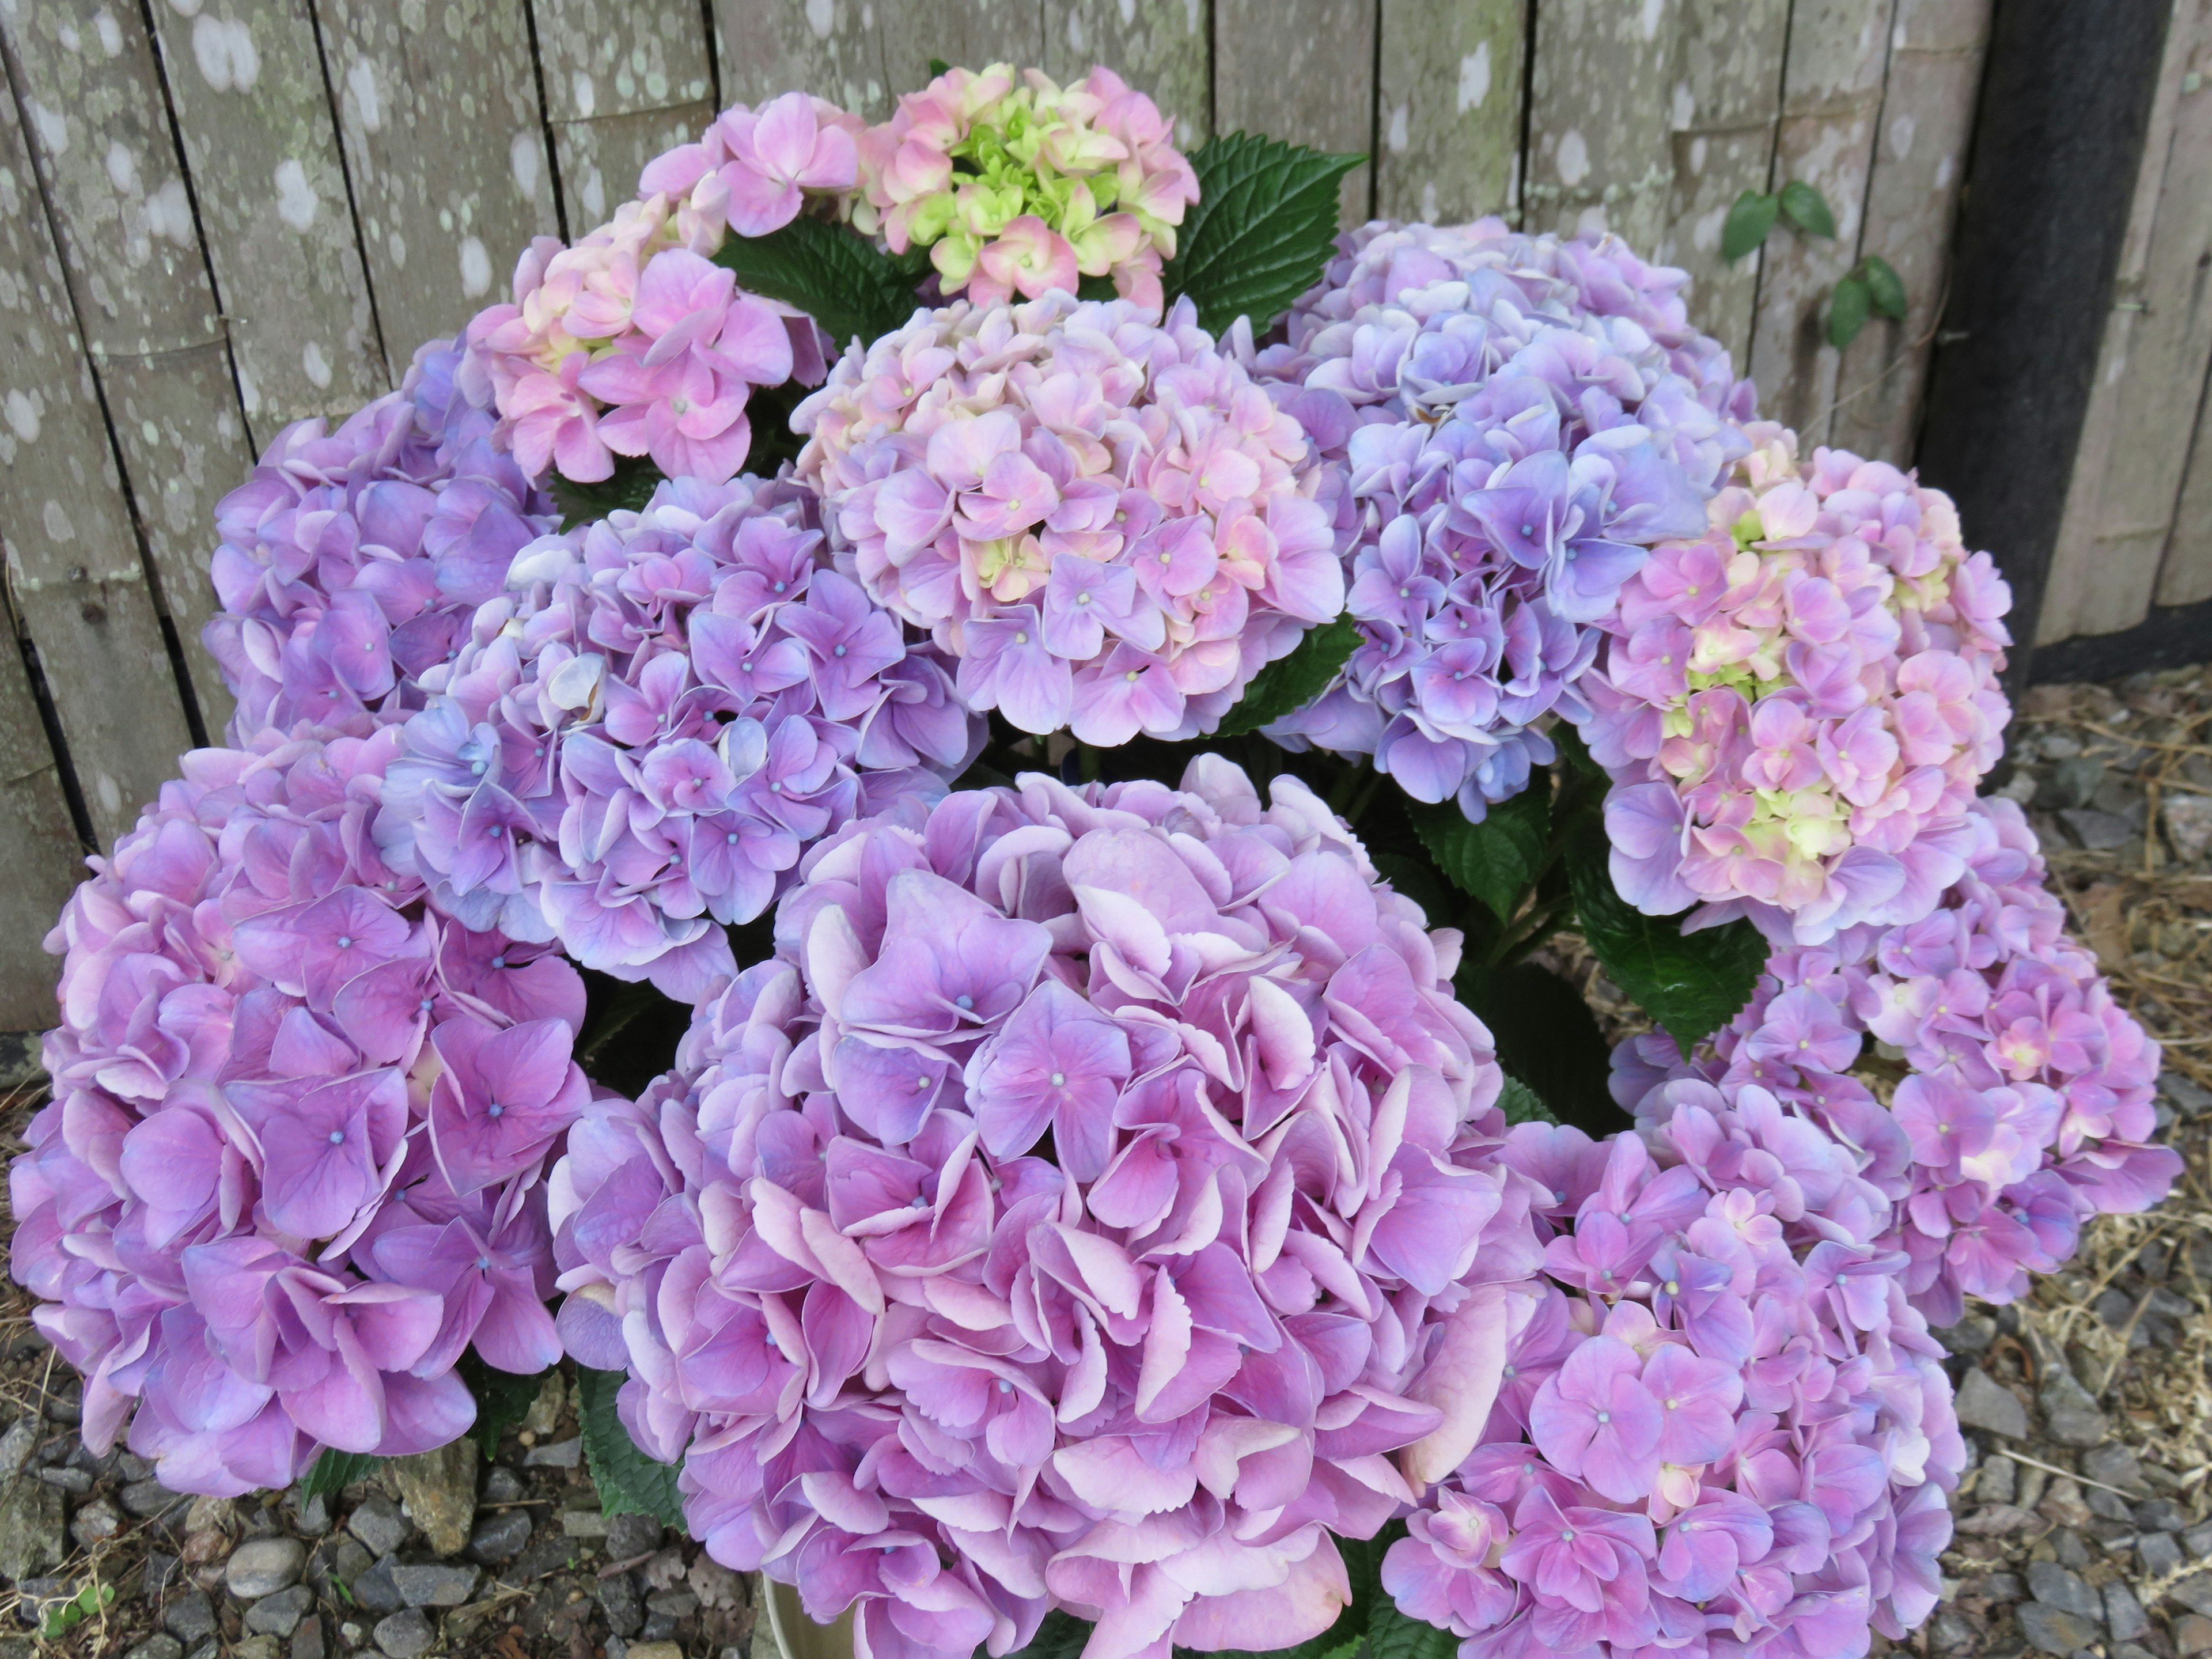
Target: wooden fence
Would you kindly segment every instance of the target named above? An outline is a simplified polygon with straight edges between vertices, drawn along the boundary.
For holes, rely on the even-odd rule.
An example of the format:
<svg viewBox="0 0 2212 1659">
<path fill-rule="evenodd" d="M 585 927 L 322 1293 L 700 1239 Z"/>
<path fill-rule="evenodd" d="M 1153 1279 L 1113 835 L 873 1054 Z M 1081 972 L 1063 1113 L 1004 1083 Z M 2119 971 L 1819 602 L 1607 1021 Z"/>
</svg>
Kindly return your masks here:
<svg viewBox="0 0 2212 1659">
<path fill-rule="evenodd" d="M 220 732 L 228 708 L 198 631 L 215 604 L 206 573 L 214 505 L 286 422 L 345 412 L 392 385 L 419 342 L 452 331 L 497 294 L 530 236 L 584 231 L 632 192 L 640 163 L 727 104 L 806 87 L 877 118 L 939 58 L 1036 64 L 1063 77 L 1103 61 L 1153 94 L 1188 140 L 1243 127 L 1373 156 L 1346 185 L 1346 214 L 1453 220 L 1495 210 L 1534 228 L 1615 228 L 1641 251 L 1692 272 L 1693 313 L 1758 380 L 1764 408 L 1816 441 L 1909 460 L 1988 28 L 1990 0 L 0 0 L 0 37 L 12 98 L 0 100 L 0 512 L 18 653 L 0 652 L 0 1031 L 47 1024 L 53 963 L 37 948 L 89 844 L 109 845 L 195 742 Z M 1799 178 L 1820 186 L 1838 222 L 1832 241 L 1777 231 L 1762 253 L 1724 264 L 1721 225 L 1737 194 Z M 1911 315 L 1873 323 L 1847 351 L 1826 343 L 1826 294 L 1864 252 L 1883 255 L 1905 277 Z M 2084 536 L 2106 535 L 2142 470 L 2182 464 L 2141 454 L 2129 402 L 2112 416 L 2111 514 L 2083 514 Z M 2144 233 L 2145 289 L 2179 277 L 2160 230 Z M 2202 363 L 2212 332 L 2195 323 L 2149 349 Z M 2212 591 L 2212 535 L 2203 547 L 2175 592 Z M 2212 520 L 2212 464 L 2189 509 Z M 2196 27 L 2212 0 L 2183 0 Z"/>
</svg>

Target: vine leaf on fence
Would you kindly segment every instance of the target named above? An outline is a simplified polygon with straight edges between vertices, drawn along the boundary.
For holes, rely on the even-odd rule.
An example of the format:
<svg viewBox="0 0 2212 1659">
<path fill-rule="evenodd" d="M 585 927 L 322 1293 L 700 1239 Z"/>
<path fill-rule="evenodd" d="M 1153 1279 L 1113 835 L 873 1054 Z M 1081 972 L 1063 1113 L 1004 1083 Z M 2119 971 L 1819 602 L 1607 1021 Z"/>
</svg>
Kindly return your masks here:
<svg viewBox="0 0 2212 1659">
<path fill-rule="evenodd" d="M 684 1521 L 677 1481 L 678 1468 L 653 1460 L 635 1445 L 618 1416 L 617 1396 L 626 1378 L 624 1373 L 599 1370 L 579 1364 L 576 1368 L 578 1397 L 585 1452 L 605 1515 L 647 1514 L 682 1532 Z"/>
<path fill-rule="evenodd" d="M 837 353 L 856 338 L 865 344 L 904 325 L 918 305 L 912 273 L 848 226 L 802 216 L 764 237 L 729 236 L 714 259 L 735 272 L 738 283 L 750 292 L 798 307 L 813 318 L 830 336 Z"/>
<path fill-rule="evenodd" d="M 1745 190 L 1729 209 L 1723 230 L 1722 248 L 1723 261 L 1733 264 L 1759 246 L 1776 223 L 1779 212 L 1779 202 L 1773 194 Z"/>
<path fill-rule="evenodd" d="M 1819 189 L 1803 179 L 1794 179 L 1784 185 L 1778 195 L 1778 210 L 1804 234 L 1833 240 L 1838 232 L 1832 210 Z"/>
<path fill-rule="evenodd" d="M 1654 917 L 1641 913 L 1620 896 L 1609 869 L 1609 848 L 1600 813 L 1592 810 L 1576 826 L 1567 845 L 1567 868 L 1581 932 L 1608 976 L 1672 1035 L 1683 1054 L 1733 1018 L 1753 994 L 1767 955 L 1765 940 L 1751 924 L 1741 920 L 1685 935 L 1681 916 Z"/>
<path fill-rule="evenodd" d="M 1340 180 L 1367 158 L 1358 154 L 1328 154 L 1239 131 L 1209 140 L 1188 157 L 1200 185 L 1200 200 L 1188 209 L 1178 234 L 1176 253 L 1162 271 L 1166 301 L 1188 295 L 1196 306 L 1200 326 L 1218 336 L 1241 315 L 1249 317 L 1255 335 L 1262 334 L 1291 304 L 1317 281 L 1334 250 Z"/>
<path fill-rule="evenodd" d="M 1358 623 L 1347 614 L 1334 621 L 1310 628 L 1292 652 L 1262 668 L 1253 678 L 1242 698 L 1224 714 L 1215 735 L 1223 738 L 1244 736 L 1312 702 L 1326 690 L 1360 641 Z"/>
<path fill-rule="evenodd" d="M 1532 774 L 1528 787 L 1506 801 L 1492 806 L 1481 823 L 1471 823 L 1454 800 L 1435 804 L 1407 803 L 1408 812 L 1419 836 L 1443 875 L 1489 908 L 1502 923 L 1510 924 L 1546 866 L 1550 830 L 1550 776 L 1540 769 Z"/>
<path fill-rule="evenodd" d="M 1870 318 L 1872 300 L 1868 283 L 1861 276 L 1853 273 L 1839 280 L 1832 293 L 1828 331 L 1831 343 L 1839 349 L 1849 347 L 1863 330 Z"/>
<path fill-rule="evenodd" d="M 374 1454 L 347 1452 L 326 1447 L 310 1468 L 300 1486 L 302 1498 L 336 1497 L 345 1487 L 366 1477 L 384 1460 Z"/>
</svg>

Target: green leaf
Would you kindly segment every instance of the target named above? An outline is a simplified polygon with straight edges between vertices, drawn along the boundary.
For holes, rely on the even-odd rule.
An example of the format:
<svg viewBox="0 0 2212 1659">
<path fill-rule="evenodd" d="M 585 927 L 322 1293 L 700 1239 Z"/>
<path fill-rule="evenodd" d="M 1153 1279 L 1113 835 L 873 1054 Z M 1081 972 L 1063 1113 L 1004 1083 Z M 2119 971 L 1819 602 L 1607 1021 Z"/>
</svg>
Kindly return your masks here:
<svg viewBox="0 0 2212 1659">
<path fill-rule="evenodd" d="M 346 1487 L 367 1477 L 384 1459 L 372 1454 L 346 1452 L 326 1447 L 312 1466 L 300 1485 L 302 1498 L 334 1497 Z"/>
<path fill-rule="evenodd" d="M 849 226 L 803 216 L 764 237 L 728 237 L 714 260 L 734 272 L 740 285 L 750 292 L 800 307 L 825 329 L 840 351 L 856 339 L 864 344 L 906 324 L 919 303 L 908 272 Z"/>
<path fill-rule="evenodd" d="M 1386 1595 L 1377 1597 L 1372 1610 L 1367 1632 L 1367 1653 L 1370 1659 L 1455 1659 L 1460 1638 L 1448 1630 L 1411 1617 L 1401 1612 L 1392 1599 Z"/>
<path fill-rule="evenodd" d="M 1437 878 L 1427 861 L 1406 853 L 1374 850 L 1370 855 L 1379 873 L 1400 893 L 1419 906 L 1431 926 L 1449 925 L 1459 905 L 1456 898 Z"/>
<path fill-rule="evenodd" d="M 562 528 L 564 532 L 605 519 L 617 510 L 641 511 L 665 477 L 657 467 L 645 458 L 616 457 L 614 471 L 608 479 L 593 483 L 578 483 L 554 472 L 549 477 L 549 487 L 562 514 Z"/>
<path fill-rule="evenodd" d="M 46 1605 L 40 1617 L 40 1633 L 44 1639 L 53 1640 L 112 1603 L 117 1593 L 113 1583 L 88 1582 L 72 1599 Z"/>
<path fill-rule="evenodd" d="M 1224 738 L 1246 735 L 1307 705 L 1322 695 L 1361 640 L 1357 623 L 1347 613 L 1333 622 L 1310 628 L 1292 652 L 1265 666 L 1255 676 L 1243 696 L 1224 717 L 1215 736 Z"/>
<path fill-rule="evenodd" d="M 1263 334 L 1297 297 L 1316 283 L 1334 250 L 1340 180 L 1366 159 L 1357 154 L 1333 155 L 1240 132 L 1211 139 L 1189 155 L 1201 191 L 1199 202 L 1188 209 L 1177 238 L 1177 253 L 1162 272 L 1167 301 L 1188 295 L 1197 307 L 1200 325 L 1218 335 L 1241 315 L 1249 317 L 1255 336 Z"/>
<path fill-rule="evenodd" d="M 943 58 L 933 57 L 927 60 L 929 77 L 933 80 L 950 72 L 951 65 Z"/>
<path fill-rule="evenodd" d="M 1516 1078 L 1508 1075 L 1504 1079 L 1499 1102 L 1509 1126 L 1534 1121 L 1557 1124 L 1559 1121 L 1534 1090 Z"/>
<path fill-rule="evenodd" d="M 635 1444 L 619 1418 L 616 1398 L 625 1380 L 625 1373 L 596 1370 L 579 1364 L 576 1368 L 578 1397 L 585 1450 L 592 1476 L 600 1495 L 603 1512 L 610 1516 L 630 1513 L 650 1515 L 681 1532 L 685 1528 L 675 1467 L 651 1459 Z"/>
<path fill-rule="evenodd" d="M 1805 234 L 1832 240 L 1838 234 L 1834 216 L 1822 193 L 1814 185 L 1802 179 L 1788 182 L 1778 195 L 1780 211 Z"/>
<path fill-rule="evenodd" d="M 1093 276 L 1085 275 L 1079 277 L 1076 298 L 1084 301 L 1111 301 L 1117 297 L 1117 291 L 1111 276 Z"/>
<path fill-rule="evenodd" d="M 1773 227 L 1779 210 L 1778 200 L 1772 195 L 1747 190 L 1742 192 L 1729 210 L 1723 231 L 1722 251 L 1724 261 L 1732 264 L 1759 246 Z"/>
<path fill-rule="evenodd" d="M 1901 321 L 1906 318 L 1909 306 L 1908 296 L 1902 279 L 1892 265 L 1880 256 L 1869 255 L 1862 260 L 1860 268 L 1867 285 L 1874 309 L 1885 317 Z"/>
<path fill-rule="evenodd" d="M 1673 1036 L 1685 1056 L 1705 1037 L 1733 1018 L 1752 995 L 1768 955 L 1765 940 L 1750 922 L 1740 920 L 1686 935 L 1681 931 L 1682 916 L 1645 916 L 1620 896 L 1609 870 L 1609 849 L 1601 816 L 1593 811 L 1577 825 L 1568 846 L 1567 866 L 1581 931 L 1608 976 Z"/>
<path fill-rule="evenodd" d="M 501 1436 L 526 1416 L 537 1398 L 548 1371 L 525 1376 L 497 1370 L 486 1364 L 472 1347 L 464 1352 L 455 1368 L 477 1402 L 477 1418 L 471 1431 L 487 1460 L 495 1457 Z"/>
<path fill-rule="evenodd" d="M 1491 1032 L 1498 1063 L 1507 1074 L 1528 1087 L 1553 1118 L 1600 1137 L 1626 1127 L 1626 1119 L 1610 1094 L 1610 1048 L 1579 988 L 1539 963 L 1525 960 L 1496 967 L 1486 964 L 1464 957 L 1454 981 L 1460 1000 L 1480 1018 Z"/>
<path fill-rule="evenodd" d="M 1828 328 L 1829 341 L 1838 349 L 1846 348 L 1856 338 L 1869 319 L 1871 303 L 1870 288 L 1865 280 L 1856 276 L 1847 276 L 1838 282 L 1832 292 Z"/>
<path fill-rule="evenodd" d="M 1056 1607 L 1048 1612 L 1028 1645 L 1008 1656 L 1006 1659 L 1075 1659 L 1087 1642 L 1094 1628 L 1092 1624 Z M 973 1659 L 988 1659 L 987 1648 L 978 1645 Z"/>
<path fill-rule="evenodd" d="M 1550 830 L 1550 775 L 1541 770 L 1533 773 L 1528 787 L 1506 801 L 1492 806 L 1481 824 L 1470 823 L 1453 800 L 1431 805 L 1408 801 L 1407 808 L 1418 834 L 1443 875 L 1487 906 L 1501 922 L 1510 922 L 1545 867 Z"/>
</svg>

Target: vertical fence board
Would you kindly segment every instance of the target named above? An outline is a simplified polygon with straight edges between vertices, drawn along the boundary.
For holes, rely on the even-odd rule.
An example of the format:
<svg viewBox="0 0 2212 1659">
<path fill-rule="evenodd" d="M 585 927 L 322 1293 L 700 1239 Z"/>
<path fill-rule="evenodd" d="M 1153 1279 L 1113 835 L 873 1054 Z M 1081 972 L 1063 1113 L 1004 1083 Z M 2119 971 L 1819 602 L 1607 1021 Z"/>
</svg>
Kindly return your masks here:
<svg viewBox="0 0 2212 1659">
<path fill-rule="evenodd" d="M 22 658 L 8 635 L 13 628 L 0 608 L 0 1031 L 32 1031 L 53 1024 L 60 959 L 46 954 L 41 945 L 82 870 L 82 850 L 72 825 L 57 764 L 33 699 Z M 11 194 L 0 180 L 0 204 Z M 9 441 L 0 433 L 0 451 Z"/>
<path fill-rule="evenodd" d="M 1689 303 L 1692 321 L 1725 344 L 1740 369 L 1746 365 L 1759 270 L 1756 255 L 1728 264 L 1722 258 L 1722 236 L 1729 210 L 1743 191 L 1768 189 L 1780 106 L 1784 50 L 1789 22 L 1789 0 L 1702 0 L 1686 9 L 1676 39 L 1675 75 L 1669 94 L 1672 175 L 1666 228 L 1654 246 L 1638 250 L 1690 273 Z"/>
<path fill-rule="evenodd" d="M 1950 243 L 1989 27 L 1990 0 L 1899 0 L 1861 242 L 1862 253 L 1883 257 L 1896 269 L 1905 288 L 1909 310 L 1902 322 L 1876 317 L 1843 356 L 1828 441 L 1856 453 L 1905 464 L 1911 457 L 1929 346 L 1948 282 Z"/>
<path fill-rule="evenodd" d="M 1572 233 L 1580 228 L 1610 228 L 1642 252 L 1657 246 L 1668 220 L 1674 173 L 1668 158 L 1673 102 L 1670 72 L 1686 0 L 1546 0 L 1535 9 L 1536 39 L 1531 81 L 1523 218 L 1529 229 Z"/>
<path fill-rule="evenodd" d="M 891 106 L 872 0 L 714 0 L 724 100 L 755 104 L 796 88 L 811 91 L 872 121 L 884 118 Z"/>
<path fill-rule="evenodd" d="M 2176 411 L 2197 404 L 2212 354 L 2212 297 L 2205 292 L 2205 270 L 2212 264 L 2212 100 L 2183 89 L 2212 52 L 2212 0 L 2182 0 L 2169 26 L 2146 149 L 2121 260 L 2038 630 L 2040 641 L 2118 631 L 2145 619 L 2157 585 L 2188 458 L 2191 424 Z"/>
<path fill-rule="evenodd" d="M 319 0 L 326 51 L 380 319 L 392 360 L 403 367 L 422 341 L 455 332 L 474 312 L 502 295 L 513 264 L 532 236 L 558 230 L 523 0 L 418 0 L 399 6 L 385 0 Z"/>
<path fill-rule="evenodd" d="M 2194 431 L 2185 477 L 2155 597 L 2160 605 L 2193 604 L 2212 598 L 2212 424 L 2204 418 L 2201 391 L 2197 408 L 2191 418 Z M 2204 131 L 2212 106 L 2212 58 L 2205 45 L 2200 12 L 2198 34 L 2186 70 L 2197 76 L 2194 90 L 2185 90 L 2177 110 L 2176 161 L 2189 146 L 2191 172 L 2197 172 L 2212 140 Z M 2192 311 L 2205 305 L 2201 267 L 2186 298 Z M 2182 418 L 2182 404 L 2167 410 L 2169 418 Z M 2195 187 L 2202 193 L 2206 188 L 2200 178 Z"/>
<path fill-rule="evenodd" d="M 696 0 L 532 0 L 547 113 L 554 136 L 557 178 L 572 237 L 605 222 L 616 207 L 635 195 L 639 173 L 647 161 L 674 144 L 695 140 L 714 114 L 712 69 L 704 20 Z"/>
<path fill-rule="evenodd" d="M 161 592 L 185 644 L 199 711 L 210 731 L 228 717 L 230 704 L 217 667 L 198 642 L 199 629 L 215 606 L 207 568 L 212 505 L 251 463 L 218 311 L 196 236 L 186 184 L 179 174 L 153 49 L 135 9 L 117 15 L 88 0 L 0 14 L 7 54 L 32 131 L 28 136 L 57 235 L 82 337 L 106 392 Z M 106 564 L 122 562 L 120 551 L 102 554 Z"/>
<path fill-rule="evenodd" d="M 207 252 L 229 332 L 241 398 L 255 441 L 262 445 L 283 424 L 307 415 L 348 413 L 391 385 L 376 331 L 313 23 L 305 0 L 211 0 L 188 16 L 168 3 L 153 8 L 156 32 Z"/>
<path fill-rule="evenodd" d="M 81 336 L 13 98 L 0 99 L 0 358 L 9 368 L 0 404 L 0 527 L 15 612 L 38 653 L 97 836 L 103 846 L 135 821 L 139 804 L 152 798 L 191 740 Z"/>
<path fill-rule="evenodd" d="M 928 66 L 933 58 L 976 70 L 1002 61 L 1021 67 L 1043 64 L 1045 46 L 1042 0 L 880 0 L 874 9 L 882 36 L 883 64 L 890 98 L 923 87 L 931 79 Z"/>
<path fill-rule="evenodd" d="M 1373 137 L 1376 0 L 1214 0 L 1214 99 L 1216 131 L 1228 134 L 1242 130 L 1338 153 L 1370 151 Z M 1358 167 L 1346 179 L 1340 200 L 1340 223 L 1353 226 L 1370 217 L 1372 196 L 1371 164 Z"/>
<path fill-rule="evenodd" d="M 1212 58 L 1205 0 L 1138 0 L 1126 6 L 1121 0 L 1046 0 L 1042 22 L 1044 69 L 1064 83 L 1082 78 L 1095 64 L 1104 64 L 1152 99 L 1176 125 L 1178 142 L 1188 148 L 1203 141 L 1211 132 Z"/>
<path fill-rule="evenodd" d="M 1763 248 L 1748 367 L 1759 389 L 1761 413 L 1797 428 L 1805 451 L 1826 441 L 1828 414 L 1835 400 L 1840 354 L 1827 341 L 1828 297 L 1832 286 L 1858 259 L 1894 0 L 1795 0 L 1790 22 L 1783 111 L 1772 177 L 1776 186 L 1801 179 L 1820 189 L 1832 210 L 1838 234 L 1833 240 L 1806 237 L 1778 226 Z"/>
<path fill-rule="evenodd" d="M 1381 0 L 1376 210 L 1380 216 L 1453 223 L 1516 208 L 1526 9 L 1523 0 Z"/>
</svg>

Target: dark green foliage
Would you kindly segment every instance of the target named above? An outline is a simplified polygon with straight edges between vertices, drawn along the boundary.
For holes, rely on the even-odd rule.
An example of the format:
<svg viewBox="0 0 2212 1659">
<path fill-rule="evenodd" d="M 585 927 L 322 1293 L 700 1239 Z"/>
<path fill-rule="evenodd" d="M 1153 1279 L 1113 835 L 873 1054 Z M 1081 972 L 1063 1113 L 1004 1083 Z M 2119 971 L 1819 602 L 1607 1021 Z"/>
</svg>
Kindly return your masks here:
<svg viewBox="0 0 2212 1659">
<path fill-rule="evenodd" d="M 1781 213 L 1804 234 L 1832 240 L 1838 234 L 1832 210 L 1817 187 L 1800 179 L 1785 184 L 1778 193 L 1778 206 Z"/>
<path fill-rule="evenodd" d="M 596 483 L 578 483 L 552 471 L 546 481 L 562 514 L 562 528 L 564 532 L 605 519 L 617 510 L 642 510 L 665 477 L 648 459 L 617 456 L 611 477 Z"/>
<path fill-rule="evenodd" d="M 848 226 L 802 216 L 765 237 L 728 237 L 714 260 L 734 272 L 740 286 L 750 292 L 799 307 L 823 327 L 839 353 L 857 339 L 865 344 L 905 325 L 918 305 L 915 289 L 917 276 Z"/>
<path fill-rule="evenodd" d="M 1831 343 L 1840 349 L 1849 346 L 1863 331 L 1871 313 L 1871 297 L 1867 282 L 1857 275 L 1850 275 L 1839 280 L 1832 291 L 1828 325 L 1828 335 Z"/>
<path fill-rule="evenodd" d="M 1494 966 L 1463 960 L 1455 981 L 1459 999 L 1481 1018 L 1491 1032 L 1501 1068 L 1531 1091 L 1556 1121 L 1575 1125 L 1597 1137 L 1625 1127 L 1623 1115 L 1609 1094 L 1609 1048 L 1579 988 L 1539 963 L 1524 961 Z"/>
<path fill-rule="evenodd" d="M 576 1368 L 578 1397 L 586 1455 L 605 1515 L 635 1513 L 652 1516 L 680 1532 L 685 1528 L 675 1468 L 648 1457 L 633 1443 L 617 1413 L 617 1395 L 625 1380 L 623 1373 L 599 1370 L 579 1364 Z"/>
<path fill-rule="evenodd" d="M 472 1346 L 462 1354 L 455 1369 L 477 1402 L 477 1419 L 470 1432 L 488 1460 L 495 1457 L 501 1437 L 526 1417 L 549 1371 L 524 1376 L 497 1370 L 483 1363 Z"/>
<path fill-rule="evenodd" d="M 336 1497 L 343 1489 L 368 1476 L 384 1460 L 374 1454 L 349 1453 L 326 1448 L 317 1458 L 300 1483 L 302 1497 Z"/>
<path fill-rule="evenodd" d="M 1187 295 L 1194 301 L 1201 326 L 1218 335 L 1242 316 L 1249 317 L 1255 335 L 1262 334 L 1319 276 L 1334 249 L 1340 180 L 1366 158 L 1358 155 L 1333 155 L 1240 132 L 1211 139 L 1188 157 L 1199 179 L 1201 200 L 1188 210 L 1178 234 L 1176 256 L 1166 264 L 1162 278 L 1167 301 Z"/>
<path fill-rule="evenodd" d="M 1747 190 L 1741 193 L 1729 211 L 1723 228 L 1722 246 L 1723 259 L 1730 264 L 1741 258 L 1759 246 L 1776 223 L 1779 212 L 1779 202 L 1774 195 Z"/>
<path fill-rule="evenodd" d="M 1550 775 L 1539 769 L 1522 793 L 1491 807 L 1482 823 L 1471 823 L 1455 802 L 1408 804 L 1409 817 L 1439 872 L 1462 889 L 1484 902 L 1502 924 L 1511 921 L 1536 885 L 1548 860 L 1552 791 Z"/>
<path fill-rule="evenodd" d="M 1559 1122 L 1534 1090 L 1516 1078 L 1508 1075 L 1504 1079 L 1498 1103 L 1510 1126 L 1528 1121 Z"/>
<path fill-rule="evenodd" d="M 1908 296 L 1901 276 L 1887 261 L 1878 256 L 1869 255 L 1859 263 L 1874 308 L 1878 313 L 1894 320 L 1905 320 L 1908 311 Z"/>
<path fill-rule="evenodd" d="M 1308 705 L 1325 692 L 1359 641 L 1358 624 L 1346 614 L 1330 623 L 1310 628 L 1292 652 L 1265 666 L 1255 675 L 1241 699 L 1223 719 L 1216 736 L 1225 738 L 1242 737 Z"/>
</svg>

